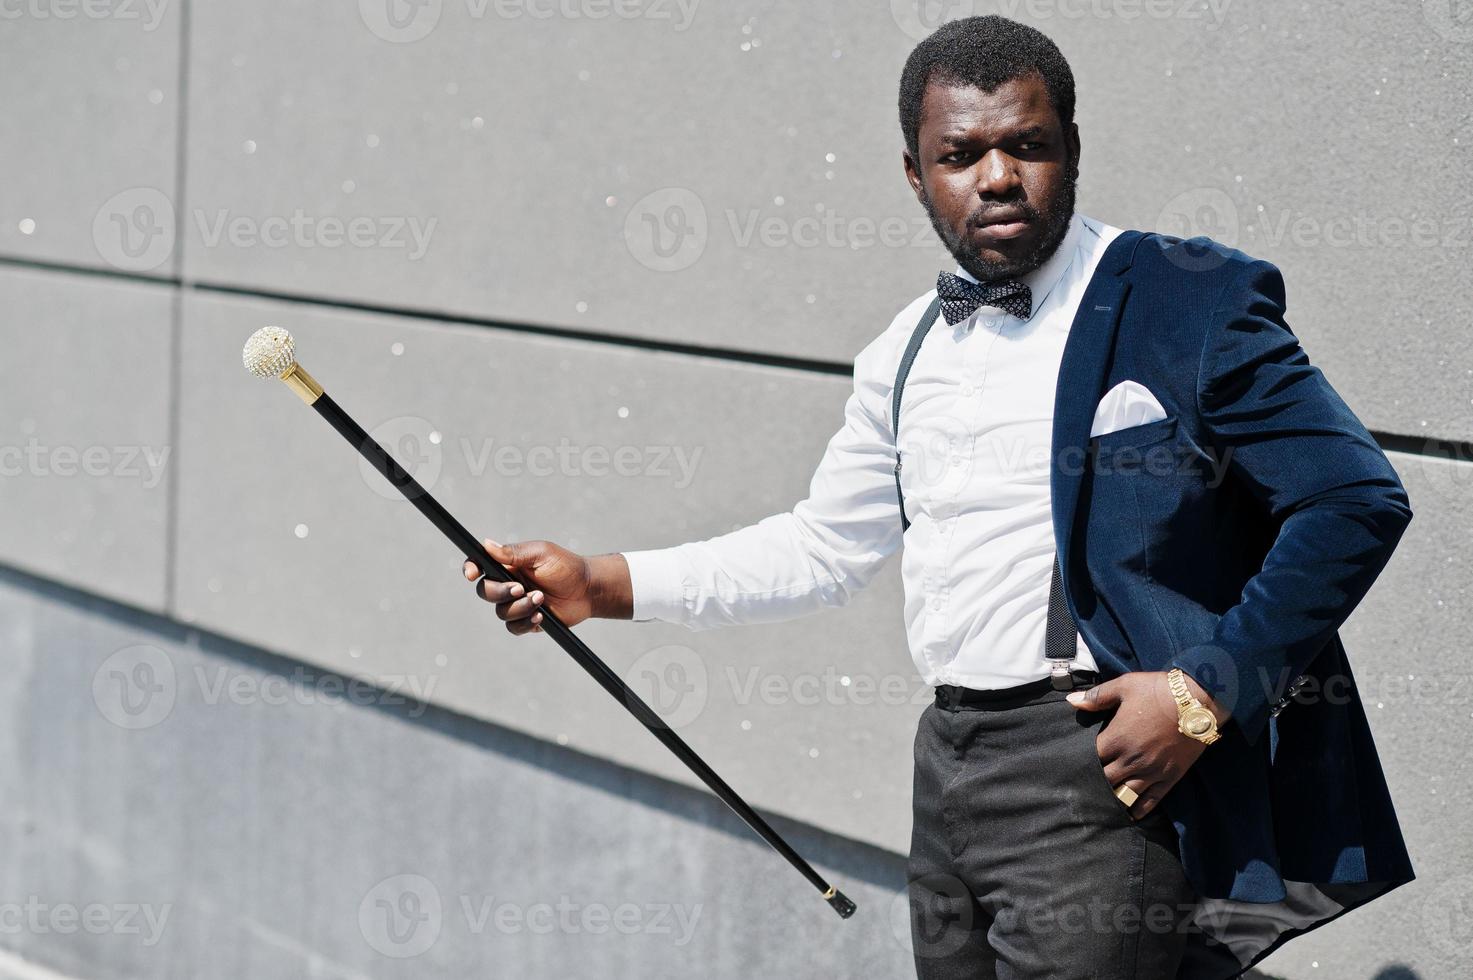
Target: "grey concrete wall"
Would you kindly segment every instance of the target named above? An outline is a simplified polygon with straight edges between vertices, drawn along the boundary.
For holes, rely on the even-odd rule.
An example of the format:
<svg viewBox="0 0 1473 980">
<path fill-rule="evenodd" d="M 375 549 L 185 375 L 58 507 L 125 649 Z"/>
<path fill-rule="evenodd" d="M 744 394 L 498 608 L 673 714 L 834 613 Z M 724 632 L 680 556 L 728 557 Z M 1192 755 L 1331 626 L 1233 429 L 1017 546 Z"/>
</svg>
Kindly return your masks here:
<svg viewBox="0 0 1473 980">
<path fill-rule="evenodd" d="M 177 269 L 177 252 L 173 247 L 174 202 L 181 177 L 177 167 L 182 97 L 182 3 L 171 1 L 83 3 L 39 1 L 7 4 L 0 18 L 0 43 L 8 97 L 0 122 L 0 164 L 6 177 L 0 190 L 0 254 L 85 268 L 122 269 L 138 275 L 168 277 Z"/>
<path fill-rule="evenodd" d="M 598 976 L 602 977 L 904 975 L 910 959 L 900 857 L 786 820 L 777 825 L 863 907 L 847 925 L 714 798 L 579 752 L 364 686 L 176 623 L 11 572 L 0 572 L 0 669 L 4 669 L 0 830 L 0 931 L 12 952 L 77 976 L 116 978 Z M 135 684 L 139 668 L 152 670 L 147 687 Z"/>
<path fill-rule="evenodd" d="M 895 563 L 852 606 L 790 624 L 696 634 L 665 625 L 591 624 L 579 630 L 750 800 L 777 816 L 864 901 L 868 917 L 842 926 L 608 699 L 545 638 L 512 642 L 459 577 L 457 555 L 288 392 L 240 370 L 240 342 L 266 322 L 293 330 L 305 364 L 474 531 L 503 540 L 547 536 L 585 552 L 653 547 L 715 534 L 792 506 L 841 416 L 849 359 L 949 262 L 901 179 L 893 93 L 904 56 L 926 28 L 915 4 L 436 2 L 390 5 L 168 0 L 113 6 L 38 0 L 0 15 L 0 173 L 0 534 L 7 672 L 4 878 L 18 900 L 175 903 L 177 919 L 162 944 L 30 930 L 0 934 L 0 946 L 77 975 L 461 975 L 486 966 L 561 976 L 586 953 L 646 976 L 713 959 L 716 976 L 812 975 L 829 954 L 875 975 L 905 975 L 904 948 L 883 916 L 909 835 L 909 739 L 924 696 L 904 649 Z M 1119 225 L 1212 235 L 1281 264 L 1305 348 L 1389 448 L 1418 515 L 1381 582 L 1344 630 L 1422 880 L 1289 947 L 1268 964 L 1283 977 L 1452 976 L 1469 962 L 1473 847 L 1461 829 L 1473 782 L 1460 747 L 1470 716 L 1467 530 L 1473 489 L 1469 170 L 1473 29 L 1448 2 L 1361 3 L 1351 14 L 1251 0 L 1194 3 L 951 3 L 950 13 L 1008 11 L 1054 35 L 1076 70 L 1083 144 L 1081 209 Z M 649 937 L 476 933 L 458 899 L 507 893 L 525 909 L 574 880 L 594 884 L 601 902 L 707 902 L 709 929 L 681 948 Z M 446 899 L 441 939 L 409 964 L 374 947 L 355 917 L 372 885 L 396 874 L 420 874 Z M 316 691 L 326 678 L 359 678 L 435 705 L 416 719 L 382 705 L 270 705 L 249 690 L 277 674 Z M 99 704 L 96 684 L 132 682 L 137 666 L 174 670 L 177 707 L 152 726 Z M 546 827 L 472 855 L 445 842 L 479 811 Z M 680 870 L 636 872 L 602 852 L 610 833 L 627 853 Z M 209 684 L 242 676 L 243 707 Z M 608 817 L 592 831 L 568 817 L 592 806 Z"/>
<path fill-rule="evenodd" d="M 171 422 L 172 307 L 177 298 L 167 285 L 83 277 L 0 266 L 0 309 L 5 309 L 5 355 L 0 360 L 0 383 L 5 409 L 0 415 L 0 554 L 9 563 L 57 578 L 86 583 L 96 593 L 160 611 L 165 604 L 170 490 L 172 486 L 174 435 Z"/>
</svg>

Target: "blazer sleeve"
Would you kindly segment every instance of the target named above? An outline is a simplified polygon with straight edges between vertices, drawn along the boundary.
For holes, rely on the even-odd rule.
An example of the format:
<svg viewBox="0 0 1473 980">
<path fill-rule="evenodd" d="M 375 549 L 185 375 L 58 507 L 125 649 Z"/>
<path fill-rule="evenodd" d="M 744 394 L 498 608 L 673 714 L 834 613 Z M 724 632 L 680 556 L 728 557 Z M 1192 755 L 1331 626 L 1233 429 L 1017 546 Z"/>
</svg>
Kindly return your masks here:
<svg viewBox="0 0 1473 980">
<path fill-rule="evenodd" d="M 1208 690 L 1228 691 L 1232 717 L 1250 743 L 1257 741 L 1283 685 L 1305 669 L 1353 610 L 1383 569 L 1412 516 L 1408 496 L 1385 453 L 1307 355 L 1285 322 L 1285 286 L 1278 268 L 1265 261 L 1253 261 L 1231 278 L 1209 320 L 1200 356 L 1197 385 L 1198 409 L 1206 435 L 1233 478 L 1261 502 L 1280 529 L 1260 569 L 1244 586 L 1240 601 L 1221 615 L 1210 642 L 1183 650 L 1172 662 Z M 1222 684 L 1222 670 L 1236 671 L 1236 685 Z"/>
</svg>

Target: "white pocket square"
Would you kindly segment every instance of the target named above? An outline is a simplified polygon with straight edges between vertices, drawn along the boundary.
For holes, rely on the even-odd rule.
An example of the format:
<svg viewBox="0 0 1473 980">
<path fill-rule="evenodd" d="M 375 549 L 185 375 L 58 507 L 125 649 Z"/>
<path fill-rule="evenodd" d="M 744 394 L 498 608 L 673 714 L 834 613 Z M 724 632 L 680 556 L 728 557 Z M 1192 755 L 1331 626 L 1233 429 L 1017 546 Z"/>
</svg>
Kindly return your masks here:
<svg viewBox="0 0 1473 980">
<path fill-rule="evenodd" d="M 1092 437 L 1166 418 L 1166 412 L 1148 388 L 1134 380 L 1126 380 L 1112 387 L 1098 403 L 1090 433 Z"/>
</svg>

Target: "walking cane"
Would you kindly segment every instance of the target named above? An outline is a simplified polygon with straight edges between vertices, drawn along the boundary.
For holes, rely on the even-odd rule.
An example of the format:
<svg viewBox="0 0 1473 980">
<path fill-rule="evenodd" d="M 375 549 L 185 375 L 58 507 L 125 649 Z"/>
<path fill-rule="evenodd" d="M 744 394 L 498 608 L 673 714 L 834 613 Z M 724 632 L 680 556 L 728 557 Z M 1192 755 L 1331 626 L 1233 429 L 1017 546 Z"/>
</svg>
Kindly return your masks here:
<svg viewBox="0 0 1473 980">
<path fill-rule="evenodd" d="M 244 345 L 243 358 L 246 368 L 257 378 L 277 377 L 310 405 L 480 569 L 483 575 L 500 582 L 520 582 L 529 593 L 534 586 L 490 557 L 478 541 L 335 402 L 296 361 L 294 340 L 286 330 L 270 325 L 255 332 Z M 750 827 L 818 889 L 842 918 L 851 917 L 857 906 L 822 877 L 619 677 L 551 611 L 543 608 L 542 629 L 655 736 Z"/>
</svg>

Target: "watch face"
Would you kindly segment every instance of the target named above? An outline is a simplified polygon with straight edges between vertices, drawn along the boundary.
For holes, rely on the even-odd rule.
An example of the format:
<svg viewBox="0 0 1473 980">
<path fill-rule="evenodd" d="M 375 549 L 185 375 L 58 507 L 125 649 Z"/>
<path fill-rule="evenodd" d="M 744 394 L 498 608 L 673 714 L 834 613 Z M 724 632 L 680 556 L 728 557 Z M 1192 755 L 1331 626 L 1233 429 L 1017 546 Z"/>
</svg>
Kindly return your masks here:
<svg viewBox="0 0 1473 980">
<path fill-rule="evenodd" d="M 1210 712 L 1202 708 L 1193 708 L 1185 712 L 1181 720 L 1182 726 L 1186 733 L 1195 737 L 1208 734 L 1213 728 L 1214 719 Z"/>
</svg>

